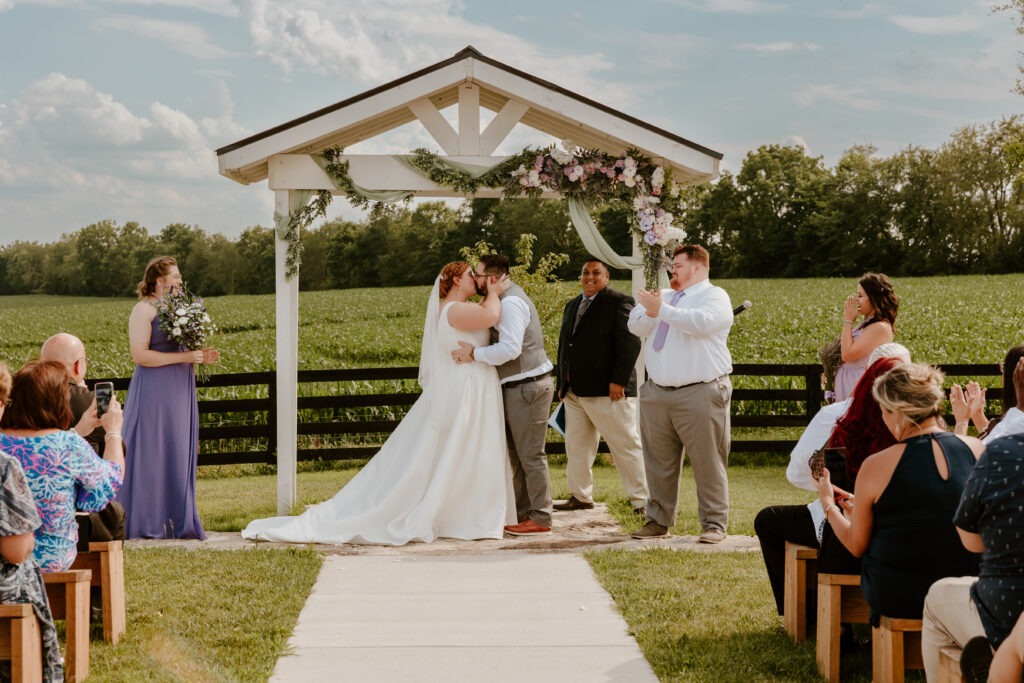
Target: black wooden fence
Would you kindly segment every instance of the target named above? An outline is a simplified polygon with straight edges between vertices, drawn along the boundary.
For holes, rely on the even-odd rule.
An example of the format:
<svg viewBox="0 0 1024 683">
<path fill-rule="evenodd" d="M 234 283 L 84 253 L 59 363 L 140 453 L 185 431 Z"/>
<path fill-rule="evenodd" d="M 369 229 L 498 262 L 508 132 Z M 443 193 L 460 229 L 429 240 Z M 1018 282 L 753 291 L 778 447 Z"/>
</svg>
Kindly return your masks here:
<svg viewBox="0 0 1024 683">
<path fill-rule="evenodd" d="M 298 371 L 298 385 L 318 384 L 334 388 L 325 395 L 305 395 L 300 386 L 298 401 L 298 460 L 342 460 L 370 458 L 378 449 L 379 445 L 347 445 L 351 442 L 376 437 L 377 442 L 395 429 L 401 418 L 391 408 L 410 406 L 419 396 L 418 390 L 383 393 L 359 393 L 350 391 L 361 385 L 373 389 L 369 382 L 416 380 L 417 367 Z M 199 411 L 201 416 L 199 465 L 211 465 L 276 462 L 277 433 L 276 372 L 263 372 L 214 375 L 200 385 Z M 732 427 L 775 430 L 805 426 L 823 404 L 824 396 L 820 383 L 822 367 L 817 364 L 737 364 L 732 375 L 734 385 Z M 732 452 L 788 452 L 796 444 L 791 429 L 784 439 L 732 439 Z M 1000 374 L 995 364 L 948 364 L 940 366 L 948 376 L 982 378 Z M 742 388 L 740 377 L 782 377 L 785 383 L 803 385 L 798 388 Z M 204 399 L 205 389 L 219 389 L 224 393 L 238 393 L 257 397 Z M 548 441 L 548 454 L 564 453 L 564 442 Z M 116 390 L 127 390 L 129 378 L 112 378 Z M 1001 399 L 1001 388 L 997 386 L 987 391 L 989 401 Z M 602 441 L 601 450 L 607 453 L 607 446 Z"/>
</svg>

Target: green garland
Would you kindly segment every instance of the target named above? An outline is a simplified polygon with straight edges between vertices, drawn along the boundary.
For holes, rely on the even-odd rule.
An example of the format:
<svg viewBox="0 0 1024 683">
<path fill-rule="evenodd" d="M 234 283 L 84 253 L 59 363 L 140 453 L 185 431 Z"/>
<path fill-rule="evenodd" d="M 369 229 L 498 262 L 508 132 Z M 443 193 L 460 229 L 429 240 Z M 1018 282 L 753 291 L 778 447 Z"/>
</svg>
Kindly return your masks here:
<svg viewBox="0 0 1024 683">
<path fill-rule="evenodd" d="M 552 145 L 542 149 L 527 148 L 483 173 L 475 175 L 453 165 L 440 156 L 422 148 L 413 151 L 410 163 L 432 182 L 466 195 L 474 195 L 482 188 L 499 188 L 504 197 L 539 197 L 545 192 L 556 192 L 567 198 L 577 198 L 589 205 L 610 201 L 626 201 L 631 207 L 631 229 L 639 240 L 644 263 L 644 278 L 648 288 L 655 288 L 667 260 L 665 246 L 681 238 L 681 232 L 671 227 L 673 211 L 680 211 L 678 195 L 674 190 L 670 170 L 660 167 L 636 149 L 628 149 L 622 157 L 610 156 L 598 150 L 573 148 L 564 150 Z M 295 277 L 301 260 L 301 231 L 311 225 L 315 219 L 324 217 L 333 197 L 331 191 L 318 191 L 312 202 L 291 214 L 284 234 L 278 236 L 287 242 L 287 278 Z M 343 159 L 342 147 L 324 149 L 325 170 L 352 207 L 380 211 L 384 203 L 367 198 L 349 175 L 349 162 Z"/>
</svg>

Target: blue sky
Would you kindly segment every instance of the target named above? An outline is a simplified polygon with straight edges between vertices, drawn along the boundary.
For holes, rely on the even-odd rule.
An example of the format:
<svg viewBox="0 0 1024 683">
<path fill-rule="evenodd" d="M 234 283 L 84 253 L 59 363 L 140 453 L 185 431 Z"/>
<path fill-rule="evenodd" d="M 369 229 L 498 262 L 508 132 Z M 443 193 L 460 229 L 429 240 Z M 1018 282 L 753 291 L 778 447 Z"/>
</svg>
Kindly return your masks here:
<svg viewBox="0 0 1024 683">
<path fill-rule="evenodd" d="M 469 44 L 489 56 L 724 153 L 723 169 L 739 170 L 746 152 L 764 144 L 797 144 L 830 165 L 851 145 L 874 144 L 884 156 L 910 145 L 937 148 L 961 125 L 994 121 L 1024 110 L 1024 98 L 1012 93 L 1024 39 L 1014 33 L 1013 15 L 991 13 L 992 2 L 953 0 L 862 2 L 858 0 L 519 0 L 513 3 L 465 0 L 0 0 L 0 245 L 21 239 L 47 242 L 99 220 L 138 221 L 153 233 L 175 221 L 234 236 L 247 226 L 271 224 L 272 197 L 265 184 L 244 187 L 218 175 L 215 149 L 451 56 Z M 385 138 L 361 144 L 354 152 L 407 152 L 432 140 L 409 126 Z M 535 140 L 524 130 L 508 140 L 507 152 Z"/>
</svg>

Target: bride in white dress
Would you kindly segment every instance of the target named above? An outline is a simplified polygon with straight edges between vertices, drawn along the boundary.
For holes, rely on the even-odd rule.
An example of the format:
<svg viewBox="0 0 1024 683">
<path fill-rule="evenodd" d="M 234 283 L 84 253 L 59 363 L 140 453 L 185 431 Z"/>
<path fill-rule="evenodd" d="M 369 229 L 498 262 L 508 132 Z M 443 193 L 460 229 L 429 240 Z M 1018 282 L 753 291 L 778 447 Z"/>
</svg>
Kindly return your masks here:
<svg viewBox="0 0 1024 683">
<path fill-rule="evenodd" d="M 466 300 L 477 293 L 472 269 L 464 261 L 447 264 L 436 280 L 427 306 L 419 373 L 422 394 L 387 441 L 358 474 L 331 499 L 310 508 L 298 516 L 254 520 L 242 532 L 243 538 L 269 541 L 401 545 L 414 541 L 430 542 L 439 537 L 467 539 L 503 538 L 503 526 L 516 523 L 505 434 L 501 389 L 495 368 L 482 363 L 456 364 L 449 354 L 462 340 L 479 346 L 488 344 L 488 329 L 496 324 L 500 314 L 499 296 L 508 286 L 507 280 L 491 287 L 480 305 Z"/>
</svg>

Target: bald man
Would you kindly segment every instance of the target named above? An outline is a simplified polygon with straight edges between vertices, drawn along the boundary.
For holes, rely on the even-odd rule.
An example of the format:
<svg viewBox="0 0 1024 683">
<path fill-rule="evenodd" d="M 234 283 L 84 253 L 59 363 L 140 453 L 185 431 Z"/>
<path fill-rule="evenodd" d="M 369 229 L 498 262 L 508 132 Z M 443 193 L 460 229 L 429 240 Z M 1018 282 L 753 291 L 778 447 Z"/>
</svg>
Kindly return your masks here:
<svg viewBox="0 0 1024 683">
<path fill-rule="evenodd" d="M 44 361 L 55 361 L 64 365 L 71 377 L 71 406 L 75 425 L 74 429 L 89 442 L 98 453 L 102 454 L 104 439 L 104 433 L 94 407 L 95 394 L 86 387 L 85 378 L 87 367 L 87 360 L 84 346 L 80 339 L 68 333 L 58 333 L 45 341 L 40 352 L 40 359 Z"/>
<path fill-rule="evenodd" d="M 64 365 L 70 375 L 71 393 L 71 405 L 75 431 L 84 437 L 98 454 L 102 455 L 105 433 L 96 412 L 95 395 L 85 384 L 87 361 L 84 345 L 76 336 L 66 333 L 58 333 L 46 340 L 41 348 L 40 359 L 46 361 L 55 361 Z M 87 552 L 89 541 L 107 541 L 124 539 L 125 510 L 117 501 L 111 501 L 102 511 L 90 513 L 79 512 L 76 516 L 79 528 L 78 550 Z"/>
</svg>

